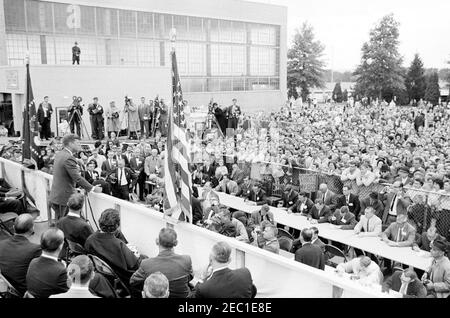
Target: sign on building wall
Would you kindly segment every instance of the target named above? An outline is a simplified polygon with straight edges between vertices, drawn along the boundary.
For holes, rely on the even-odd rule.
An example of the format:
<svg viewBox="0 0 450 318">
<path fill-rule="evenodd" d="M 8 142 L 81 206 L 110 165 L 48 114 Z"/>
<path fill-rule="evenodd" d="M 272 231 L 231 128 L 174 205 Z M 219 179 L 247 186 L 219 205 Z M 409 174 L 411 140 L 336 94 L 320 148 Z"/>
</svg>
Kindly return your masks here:
<svg viewBox="0 0 450 318">
<path fill-rule="evenodd" d="M 81 11 L 80 6 L 76 5 L 68 5 L 66 11 L 69 15 L 67 18 L 66 23 L 69 29 L 79 29 L 81 26 Z"/>
<path fill-rule="evenodd" d="M 6 70 L 5 72 L 6 80 L 7 86 L 6 84 L 7 89 L 15 90 L 19 90 L 18 70 Z"/>
</svg>

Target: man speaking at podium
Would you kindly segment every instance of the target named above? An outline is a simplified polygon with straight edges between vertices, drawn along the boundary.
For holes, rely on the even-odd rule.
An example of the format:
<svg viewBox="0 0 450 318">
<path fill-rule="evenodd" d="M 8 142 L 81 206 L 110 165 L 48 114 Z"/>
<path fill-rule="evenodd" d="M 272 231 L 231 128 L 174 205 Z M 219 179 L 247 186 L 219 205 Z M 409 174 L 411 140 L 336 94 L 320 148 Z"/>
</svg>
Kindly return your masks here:
<svg viewBox="0 0 450 318">
<path fill-rule="evenodd" d="M 92 191 L 97 192 L 102 192 L 102 188 L 98 186 L 93 186 L 82 177 L 75 156 L 81 149 L 80 145 L 78 141 L 79 137 L 73 134 L 63 136 L 62 142 L 64 148 L 56 154 L 55 159 L 53 177 L 53 181 L 49 200 L 55 213 L 56 221 L 66 215 L 68 198 L 76 191 L 75 187 L 78 185 L 88 192 Z"/>
</svg>

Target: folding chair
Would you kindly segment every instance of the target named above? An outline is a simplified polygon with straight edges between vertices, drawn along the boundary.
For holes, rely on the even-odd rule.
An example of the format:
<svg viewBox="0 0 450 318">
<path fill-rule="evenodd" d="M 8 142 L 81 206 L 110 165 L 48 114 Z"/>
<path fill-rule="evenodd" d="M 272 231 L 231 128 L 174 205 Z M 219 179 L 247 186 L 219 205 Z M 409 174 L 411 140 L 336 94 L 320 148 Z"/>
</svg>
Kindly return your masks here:
<svg viewBox="0 0 450 318">
<path fill-rule="evenodd" d="M 92 254 L 88 254 L 88 257 L 92 260 L 95 270 L 99 273 L 112 280 L 114 289 L 118 291 L 124 291 L 124 293 L 119 292 L 116 294 L 120 295 L 125 293 L 127 295 L 124 297 L 132 295 L 128 287 L 120 278 L 112 268 L 108 264 L 108 263 L 97 256 Z"/>
<path fill-rule="evenodd" d="M 291 252 L 293 244 L 293 240 L 287 237 L 281 236 L 283 237 L 279 237 L 278 239 L 280 247 L 280 249 L 285 250 L 283 251 Z"/>
<path fill-rule="evenodd" d="M 15 220 L 18 216 L 16 213 L 12 212 L 8 212 L 0 214 L 0 229 L 2 229 L 12 236 L 13 236 L 15 232 L 14 229 L 13 225 Z"/>
<path fill-rule="evenodd" d="M 326 243 L 325 248 L 325 252 L 328 256 L 327 265 L 334 267 L 341 263 L 347 262 L 347 257 L 346 257 L 344 252 L 338 248 L 332 245 Z"/>
<path fill-rule="evenodd" d="M 0 272 L 0 294 L 1 298 L 22 298 L 21 294 Z"/>
<path fill-rule="evenodd" d="M 288 238 L 293 241 L 294 239 L 294 238 L 289 232 L 284 229 L 280 228 L 278 228 L 278 233 L 277 237 L 279 238 L 283 237 Z"/>
</svg>

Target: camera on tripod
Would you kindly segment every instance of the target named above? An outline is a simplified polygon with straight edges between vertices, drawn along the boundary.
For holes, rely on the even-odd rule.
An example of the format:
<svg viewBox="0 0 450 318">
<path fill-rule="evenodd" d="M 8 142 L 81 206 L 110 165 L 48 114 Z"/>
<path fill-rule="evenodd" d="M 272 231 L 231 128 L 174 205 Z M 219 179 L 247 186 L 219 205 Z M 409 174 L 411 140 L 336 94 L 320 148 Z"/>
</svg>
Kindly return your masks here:
<svg viewBox="0 0 450 318">
<path fill-rule="evenodd" d="M 125 99 L 125 104 L 127 104 L 131 102 L 131 100 L 128 96 L 127 94 L 124 99 Z"/>
</svg>

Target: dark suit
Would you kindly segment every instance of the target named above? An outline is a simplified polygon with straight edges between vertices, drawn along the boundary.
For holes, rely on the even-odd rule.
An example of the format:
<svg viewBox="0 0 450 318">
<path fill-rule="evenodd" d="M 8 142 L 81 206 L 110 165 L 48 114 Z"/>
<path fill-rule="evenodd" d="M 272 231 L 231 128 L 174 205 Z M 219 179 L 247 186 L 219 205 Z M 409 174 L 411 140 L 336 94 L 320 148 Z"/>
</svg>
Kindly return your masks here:
<svg viewBox="0 0 450 318">
<path fill-rule="evenodd" d="M 41 249 L 39 245 L 31 243 L 25 236 L 19 235 L 15 235 L 0 242 L 0 271 L 11 284 L 22 294 L 26 292 L 26 276 L 29 265 L 32 260 L 33 259 L 41 255 Z"/>
<path fill-rule="evenodd" d="M 190 290 L 188 284 L 193 277 L 192 262 L 189 255 L 181 255 L 175 254 L 173 250 L 164 250 L 159 253 L 157 257 L 145 259 L 141 263 L 140 267 L 132 276 L 130 280 L 130 285 L 139 289 L 142 290 L 145 279 L 151 274 L 159 271 L 165 275 L 169 281 L 169 298 L 186 298 L 189 294 Z"/>
<path fill-rule="evenodd" d="M 214 272 L 211 277 L 204 282 L 197 284 L 193 293 L 193 298 L 250 298 L 256 296 L 256 288 L 253 284 L 250 271 L 246 268 L 241 268 L 234 270 L 227 268 Z"/>
<path fill-rule="evenodd" d="M 57 222 L 57 227 L 64 232 L 64 237 L 69 240 L 73 242 L 77 243 L 83 246 L 90 235 L 94 233 L 92 228 L 85 220 L 80 217 L 66 216 L 62 218 Z"/>
<path fill-rule="evenodd" d="M 133 155 L 130 160 L 130 168 L 134 173 L 137 178 L 136 182 L 139 186 L 139 199 L 144 202 L 144 191 L 145 187 L 146 175 L 144 169 L 144 165 L 145 159 L 142 157 L 137 158 Z M 138 161 L 139 158 L 139 163 Z"/>
<path fill-rule="evenodd" d="M 383 216 L 384 207 L 383 203 L 379 200 L 374 200 L 369 197 L 361 201 L 361 209 L 360 207 L 361 214 L 364 214 L 365 209 L 370 206 L 371 207 L 373 207 L 375 211 L 375 215 L 379 217 L 381 219 Z"/>
<path fill-rule="evenodd" d="M 289 192 L 283 192 L 282 196 L 283 206 L 284 207 L 292 210 L 296 207 L 298 199 L 298 193 L 295 191 L 293 190 Z"/>
<path fill-rule="evenodd" d="M 336 200 L 337 196 L 336 195 L 333 191 L 327 190 L 327 191 L 324 195 L 323 193 L 319 191 L 317 194 L 317 198 L 322 200 L 326 206 L 327 206 L 332 210 L 334 210 L 336 207 Z"/>
<path fill-rule="evenodd" d="M 201 202 L 198 198 L 192 197 L 191 200 L 192 211 L 193 217 L 193 223 L 195 224 L 203 219 L 203 211 L 202 207 Z"/>
<path fill-rule="evenodd" d="M 48 105 L 48 110 L 46 115 L 45 117 L 45 112 L 41 102 L 38 107 L 37 114 L 37 119 L 40 125 L 41 125 L 40 136 L 41 139 L 47 139 L 51 138 L 51 131 L 50 127 L 51 121 L 51 115 L 53 112 L 52 106 L 49 102 Z"/>
<path fill-rule="evenodd" d="M 99 179 L 99 175 L 97 171 L 95 171 L 95 170 L 91 172 L 87 170 L 83 172 L 82 171 L 82 175 L 86 180 L 88 182 L 91 184 L 92 184 Z"/>
<path fill-rule="evenodd" d="M 117 167 L 117 161 L 116 159 L 112 159 L 113 164 L 111 165 L 109 161 L 109 158 L 102 163 L 101 170 L 102 170 L 101 175 L 103 177 L 105 177 L 115 170 Z"/>
<path fill-rule="evenodd" d="M 392 203 L 393 199 L 395 198 L 396 194 L 392 193 L 387 193 L 386 195 L 385 193 L 383 200 L 384 206 L 384 210 L 382 218 L 382 222 L 383 224 L 387 224 Z M 407 209 L 410 204 L 411 204 L 411 200 L 407 197 L 403 196 L 403 197 L 398 199 L 397 202 L 397 215 L 400 214 L 407 214 Z"/>
<path fill-rule="evenodd" d="M 310 217 L 311 215 L 312 219 L 318 220 L 318 223 L 324 223 L 328 222 L 328 220 L 332 213 L 329 207 L 325 206 L 319 211 L 318 210 L 316 206 L 314 205 L 311 209 L 309 215 Z"/>
<path fill-rule="evenodd" d="M 127 247 L 125 242 L 115 237 L 114 234 L 108 233 L 94 232 L 86 241 L 85 246 L 84 246 L 88 253 L 91 253 L 106 261 L 125 283 L 128 283 L 132 274 L 136 271 L 139 265 L 139 261 L 132 251 Z"/>
<path fill-rule="evenodd" d="M 205 164 L 203 168 L 203 173 L 207 174 L 211 179 L 212 177 L 216 175 L 215 174 L 216 166 L 214 165 L 209 165 L 208 168 Z"/>
<path fill-rule="evenodd" d="M 61 263 L 43 256 L 41 256 L 31 261 L 26 277 L 27 289 L 35 298 L 47 298 L 51 295 L 58 294 L 66 292 L 69 288 L 67 285 L 67 274 L 65 266 Z"/>
<path fill-rule="evenodd" d="M 318 246 L 314 244 L 309 243 L 305 243 L 302 247 L 295 252 L 295 260 L 302 263 L 319 269 L 324 270 L 325 264 L 324 254 L 322 249 Z"/>
<path fill-rule="evenodd" d="M 248 200 L 255 202 L 256 202 L 257 205 L 262 205 L 266 203 L 266 196 L 264 190 L 260 189 L 258 193 L 255 193 L 252 188 L 249 193 Z"/>
<path fill-rule="evenodd" d="M 348 198 L 347 200 L 347 196 L 343 195 L 339 196 L 338 201 L 337 208 L 341 208 L 343 206 L 347 206 L 349 210 L 349 211 L 355 215 L 355 217 L 358 217 L 361 208 L 360 207 L 360 201 L 358 196 L 351 193 Z"/>
<path fill-rule="evenodd" d="M 406 295 L 402 296 L 405 298 L 425 298 L 427 294 L 426 288 L 423 284 L 419 279 L 415 279 L 409 283 L 406 289 Z M 396 271 L 387 279 L 383 285 L 383 289 L 391 289 L 395 291 L 399 292 L 402 284 L 400 277 L 401 277 L 402 273 L 401 271 Z"/>
<path fill-rule="evenodd" d="M 55 159 L 53 173 L 53 181 L 49 201 L 55 211 L 56 217 L 58 219 L 64 216 L 68 199 L 75 191 L 75 185 L 79 185 L 88 192 L 91 192 L 93 186 L 82 177 L 77 162 L 72 154 L 67 149 L 63 149 L 56 154 Z"/>
<path fill-rule="evenodd" d="M 240 185 L 240 189 L 237 195 L 238 196 L 246 198 L 248 198 L 252 189 L 252 186 L 250 182 L 247 186 L 245 183 L 243 183 Z"/>
<path fill-rule="evenodd" d="M 243 178 L 244 180 L 245 175 L 244 171 L 240 169 L 235 170 L 237 171 L 232 171 L 230 177 L 231 180 L 235 181 L 239 185 L 243 183 Z"/>
<path fill-rule="evenodd" d="M 123 168 L 123 172 L 118 169 L 116 169 L 111 173 L 115 173 L 117 178 L 117 182 L 116 184 L 112 184 L 112 193 L 114 197 L 120 198 L 124 200 L 129 200 L 129 194 L 135 185 L 137 181 L 137 177 L 130 168 L 125 167 Z M 120 182 L 121 173 L 124 173 L 127 183 L 126 185 L 121 185 Z"/>
<path fill-rule="evenodd" d="M 292 211 L 295 212 L 305 214 L 309 214 L 311 210 L 314 206 L 314 204 L 312 200 L 306 197 L 305 208 L 304 210 L 301 210 L 302 202 L 299 200 L 298 200 L 296 205 Z"/>
<path fill-rule="evenodd" d="M 228 107 L 226 113 L 227 119 L 228 121 L 227 128 L 237 129 L 238 124 L 239 120 L 239 116 L 241 115 L 241 111 L 240 106 L 236 105 L 232 105 Z"/>
</svg>

